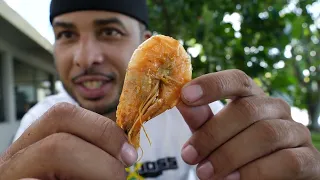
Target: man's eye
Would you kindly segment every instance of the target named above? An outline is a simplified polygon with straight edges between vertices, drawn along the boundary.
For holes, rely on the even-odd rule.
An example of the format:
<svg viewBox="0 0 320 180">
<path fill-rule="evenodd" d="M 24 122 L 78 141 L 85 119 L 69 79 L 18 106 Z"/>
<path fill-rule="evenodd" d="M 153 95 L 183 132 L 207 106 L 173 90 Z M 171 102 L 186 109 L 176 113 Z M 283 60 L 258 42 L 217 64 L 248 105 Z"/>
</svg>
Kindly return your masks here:
<svg viewBox="0 0 320 180">
<path fill-rule="evenodd" d="M 72 37 L 76 35 L 71 31 L 63 31 L 59 33 L 58 32 L 57 39 L 65 38 L 68 39 L 74 38 Z"/>
<path fill-rule="evenodd" d="M 115 29 L 104 29 L 102 30 L 101 31 L 101 35 L 104 36 L 120 37 L 124 34 L 119 31 Z"/>
</svg>

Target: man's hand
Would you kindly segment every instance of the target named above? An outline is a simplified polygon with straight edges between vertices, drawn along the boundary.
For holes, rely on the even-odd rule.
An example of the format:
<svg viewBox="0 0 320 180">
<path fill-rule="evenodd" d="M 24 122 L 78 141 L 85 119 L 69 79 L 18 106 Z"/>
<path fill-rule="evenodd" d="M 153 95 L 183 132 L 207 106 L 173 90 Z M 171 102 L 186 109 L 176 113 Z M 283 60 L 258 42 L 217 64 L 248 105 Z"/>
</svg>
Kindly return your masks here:
<svg viewBox="0 0 320 180">
<path fill-rule="evenodd" d="M 238 179 L 253 180 L 259 179 L 268 180 L 320 179 L 320 157 L 319 153 L 312 145 L 309 130 L 304 126 L 294 121 L 291 116 L 291 111 L 289 105 L 282 100 L 266 96 L 262 90 L 244 72 L 237 70 L 228 70 L 202 76 L 188 83 L 184 88 L 182 98 L 184 103 L 181 103 L 177 106 L 193 133 L 192 137 L 187 142 L 182 150 L 182 157 L 187 164 L 198 164 L 197 169 L 197 174 L 200 179 L 223 179 L 234 180 Z M 226 105 L 218 114 L 214 115 L 207 104 L 222 99 L 231 99 L 231 102 Z"/>
<path fill-rule="evenodd" d="M 52 108 L 35 123 L 29 127 L 19 139 L 13 144 L 9 148 L 0 160 L 0 179 L 17 179 L 26 178 L 49 179 L 107 179 L 126 179 L 125 167 L 133 164 L 137 158 L 137 153 L 133 147 L 128 144 L 125 133 L 111 120 L 102 116 L 79 107 L 64 103 L 56 105 Z"/>
</svg>

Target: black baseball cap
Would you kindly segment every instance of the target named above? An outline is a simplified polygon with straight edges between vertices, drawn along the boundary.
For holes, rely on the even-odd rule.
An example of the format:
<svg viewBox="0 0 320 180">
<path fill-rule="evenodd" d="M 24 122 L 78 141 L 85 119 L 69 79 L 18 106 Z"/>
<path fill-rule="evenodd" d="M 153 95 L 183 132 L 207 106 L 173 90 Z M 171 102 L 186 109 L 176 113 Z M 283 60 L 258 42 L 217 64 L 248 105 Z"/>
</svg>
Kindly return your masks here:
<svg viewBox="0 0 320 180">
<path fill-rule="evenodd" d="M 67 13 L 78 11 L 89 10 L 98 10 L 116 12 L 129 16 L 136 19 L 142 23 L 147 27 L 149 23 L 148 14 L 148 10 L 146 0 L 52 0 L 50 6 L 50 19 L 51 25 L 54 18 L 62 14 Z"/>
</svg>

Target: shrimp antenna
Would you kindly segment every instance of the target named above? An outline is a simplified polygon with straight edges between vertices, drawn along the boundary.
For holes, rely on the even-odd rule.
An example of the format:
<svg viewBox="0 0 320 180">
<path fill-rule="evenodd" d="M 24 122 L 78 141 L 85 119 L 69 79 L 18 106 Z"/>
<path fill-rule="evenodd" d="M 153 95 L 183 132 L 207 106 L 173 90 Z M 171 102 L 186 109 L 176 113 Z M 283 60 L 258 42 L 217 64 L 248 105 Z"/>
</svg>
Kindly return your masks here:
<svg viewBox="0 0 320 180">
<path fill-rule="evenodd" d="M 141 149 L 141 155 L 138 159 L 137 161 L 140 161 L 142 159 L 144 152 L 141 146 L 139 144 L 139 148 Z"/>
</svg>

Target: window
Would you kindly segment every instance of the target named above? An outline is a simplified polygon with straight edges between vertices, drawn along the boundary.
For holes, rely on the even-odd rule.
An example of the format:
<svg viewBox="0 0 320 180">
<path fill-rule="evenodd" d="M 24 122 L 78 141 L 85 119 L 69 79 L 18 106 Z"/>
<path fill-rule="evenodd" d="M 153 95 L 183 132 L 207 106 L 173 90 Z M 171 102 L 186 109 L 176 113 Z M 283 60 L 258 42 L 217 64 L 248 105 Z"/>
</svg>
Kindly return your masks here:
<svg viewBox="0 0 320 180">
<path fill-rule="evenodd" d="M 0 118 L 0 122 L 4 122 L 5 121 L 4 112 L 4 101 L 3 86 L 2 88 L 3 84 L 3 77 L 1 65 L 0 64 Z M 1 53 L 0 56 L 0 63 L 1 64 L 2 58 Z"/>
<path fill-rule="evenodd" d="M 20 120 L 29 109 L 38 102 L 44 98 L 53 93 L 49 90 L 51 86 L 49 74 L 41 70 L 31 66 L 25 63 L 15 60 L 14 63 L 15 85 L 15 89 L 16 107 L 17 119 Z"/>
</svg>

